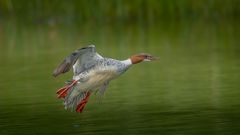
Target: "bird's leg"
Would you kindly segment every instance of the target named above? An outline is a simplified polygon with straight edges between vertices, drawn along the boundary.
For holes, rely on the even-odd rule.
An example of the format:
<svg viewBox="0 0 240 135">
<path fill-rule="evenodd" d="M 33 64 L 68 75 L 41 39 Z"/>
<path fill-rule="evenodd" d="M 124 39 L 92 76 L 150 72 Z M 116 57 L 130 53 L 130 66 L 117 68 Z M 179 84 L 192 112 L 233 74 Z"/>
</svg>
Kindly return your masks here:
<svg viewBox="0 0 240 135">
<path fill-rule="evenodd" d="M 81 100 L 81 102 L 77 105 L 76 112 L 80 112 L 80 114 L 83 110 L 88 101 L 90 96 L 90 92 L 86 92 L 86 94 L 85 98 Z"/>
<path fill-rule="evenodd" d="M 76 84 L 78 80 L 73 80 L 72 83 L 69 84 L 57 90 L 59 91 L 55 92 L 58 94 L 58 98 L 65 98 L 67 94 L 68 90 L 70 90 L 70 88 L 71 88 Z"/>
</svg>

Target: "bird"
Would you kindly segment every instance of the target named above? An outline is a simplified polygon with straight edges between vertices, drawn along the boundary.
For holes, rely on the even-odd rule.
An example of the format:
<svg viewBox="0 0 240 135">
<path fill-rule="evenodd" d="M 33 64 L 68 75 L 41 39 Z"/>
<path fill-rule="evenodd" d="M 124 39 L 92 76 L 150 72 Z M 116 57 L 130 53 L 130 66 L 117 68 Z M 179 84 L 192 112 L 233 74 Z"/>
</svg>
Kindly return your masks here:
<svg viewBox="0 0 240 135">
<path fill-rule="evenodd" d="M 68 72 L 73 67 L 73 76 L 72 80 L 66 82 L 66 85 L 57 90 L 56 94 L 57 94 L 58 98 L 63 99 L 64 103 L 65 109 L 78 112 L 78 113 L 82 113 L 88 101 L 91 94 L 94 93 L 98 93 L 102 96 L 105 92 L 110 81 L 118 77 L 122 74 L 126 72 L 131 66 L 139 63 L 145 61 L 151 61 L 156 60 L 159 58 L 146 53 L 142 53 L 136 54 L 131 56 L 125 60 L 118 60 L 110 58 L 103 57 L 97 53 L 95 45 L 88 45 L 88 46 L 78 49 L 73 52 L 69 55 L 57 66 L 52 75 L 55 77 L 60 76 L 58 75 Z"/>
</svg>

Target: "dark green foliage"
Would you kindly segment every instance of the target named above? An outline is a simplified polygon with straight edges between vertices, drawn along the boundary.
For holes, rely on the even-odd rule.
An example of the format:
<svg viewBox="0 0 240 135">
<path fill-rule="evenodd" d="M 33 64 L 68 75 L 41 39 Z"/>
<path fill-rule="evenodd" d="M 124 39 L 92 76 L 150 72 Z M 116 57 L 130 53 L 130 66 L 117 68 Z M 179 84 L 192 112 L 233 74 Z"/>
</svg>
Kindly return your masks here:
<svg viewBox="0 0 240 135">
<path fill-rule="evenodd" d="M 95 22 L 99 23 L 112 22 L 150 22 L 169 19 L 173 20 L 186 19 L 194 19 L 198 18 L 202 19 L 214 19 L 214 20 L 223 18 L 234 19 L 238 19 L 239 8 L 240 2 L 239 0 L 0 0 L 0 19 L 6 19 L 11 18 L 15 19 L 19 21 L 29 22 L 44 23 L 50 23 L 50 24 L 58 22 L 65 24 L 71 23 Z"/>
</svg>

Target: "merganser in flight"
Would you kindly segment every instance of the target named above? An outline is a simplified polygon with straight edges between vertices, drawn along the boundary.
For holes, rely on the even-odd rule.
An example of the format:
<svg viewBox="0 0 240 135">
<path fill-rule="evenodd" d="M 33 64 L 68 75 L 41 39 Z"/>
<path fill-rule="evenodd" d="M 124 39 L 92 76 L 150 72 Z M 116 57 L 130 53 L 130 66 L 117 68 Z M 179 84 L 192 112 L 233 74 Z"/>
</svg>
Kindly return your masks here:
<svg viewBox="0 0 240 135">
<path fill-rule="evenodd" d="M 74 73 L 72 81 L 66 82 L 68 84 L 61 88 L 57 91 L 58 97 L 63 99 L 64 101 L 65 108 L 68 109 L 74 110 L 81 113 L 89 99 L 89 97 L 93 92 L 97 92 L 101 95 L 103 95 L 110 81 L 114 79 L 124 73 L 131 65 L 139 63 L 143 61 L 150 61 L 158 59 L 151 55 L 144 53 L 139 54 L 131 56 L 129 59 L 121 61 L 109 58 L 105 58 L 99 55 L 95 50 L 95 45 L 90 45 L 79 49 L 75 51 L 65 58 L 61 64 L 54 70 L 53 74 L 54 78 L 63 73 L 68 72 L 73 66 L 73 71 Z"/>
</svg>

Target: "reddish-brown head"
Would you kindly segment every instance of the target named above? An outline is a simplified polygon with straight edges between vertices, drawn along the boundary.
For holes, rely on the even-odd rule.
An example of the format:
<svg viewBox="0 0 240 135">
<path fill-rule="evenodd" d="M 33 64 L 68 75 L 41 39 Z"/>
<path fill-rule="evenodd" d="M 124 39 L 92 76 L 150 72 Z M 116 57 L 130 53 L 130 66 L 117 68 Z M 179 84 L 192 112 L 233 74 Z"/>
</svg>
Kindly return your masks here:
<svg viewBox="0 0 240 135">
<path fill-rule="evenodd" d="M 141 62 L 144 61 L 148 61 L 157 60 L 158 58 L 153 56 L 149 54 L 144 53 L 140 53 L 140 54 L 133 55 L 130 57 L 132 64 L 136 64 Z"/>
</svg>

